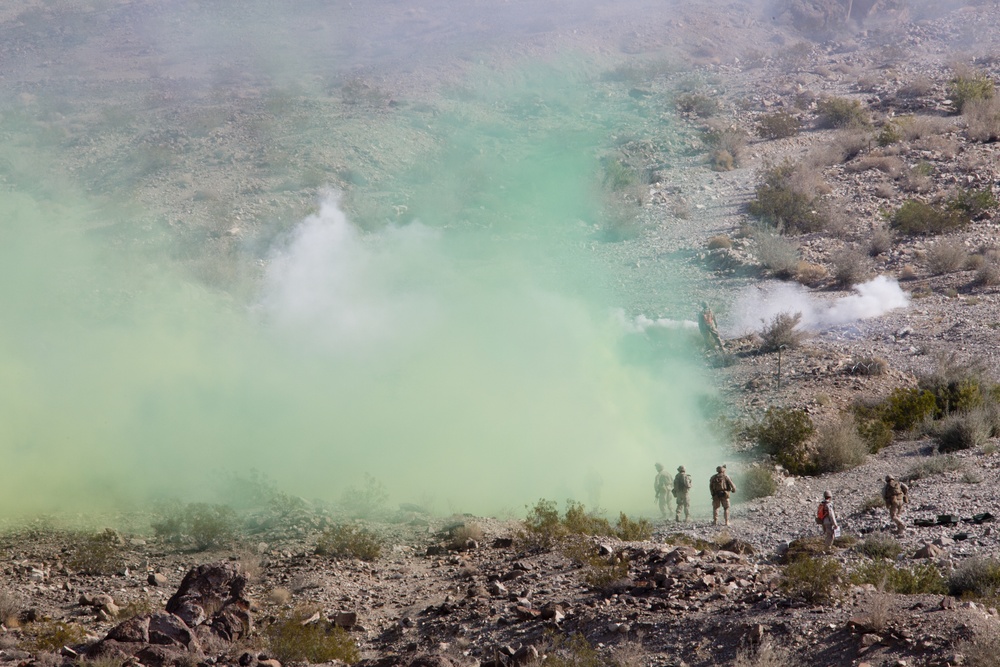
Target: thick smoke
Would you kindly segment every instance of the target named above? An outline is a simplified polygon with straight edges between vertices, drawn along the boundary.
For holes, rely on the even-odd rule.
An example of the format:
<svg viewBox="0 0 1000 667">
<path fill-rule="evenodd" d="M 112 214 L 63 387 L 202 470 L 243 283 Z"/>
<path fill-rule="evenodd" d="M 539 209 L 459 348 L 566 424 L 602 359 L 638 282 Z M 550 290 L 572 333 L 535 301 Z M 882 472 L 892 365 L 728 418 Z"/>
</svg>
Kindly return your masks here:
<svg viewBox="0 0 1000 667">
<path fill-rule="evenodd" d="M 798 284 L 781 282 L 745 289 L 736 300 L 728 315 L 720 320 L 720 329 L 729 337 L 741 336 L 761 329 L 764 323 L 770 322 L 776 315 L 784 313 L 791 314 L 801 313 L 800 329 L 816 332 L 827 330 L 861 320 L 879 316 L 887 312 L 909 306 L 909 295 L 903 291 L 895 279 L 884 276 L 878 276 L 872 280 L 855 286 L 853 294 L 830 301 L 819 298 Z"/>
</svg>

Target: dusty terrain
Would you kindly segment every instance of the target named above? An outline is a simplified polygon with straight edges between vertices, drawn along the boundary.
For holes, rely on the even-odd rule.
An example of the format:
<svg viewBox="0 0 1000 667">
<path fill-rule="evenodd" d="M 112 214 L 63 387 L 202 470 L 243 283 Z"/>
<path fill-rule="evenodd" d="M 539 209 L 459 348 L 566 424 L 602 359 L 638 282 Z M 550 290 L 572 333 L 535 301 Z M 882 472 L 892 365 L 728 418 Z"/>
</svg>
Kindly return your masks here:
<svg viewBox="0 0 1000 667">
<path fill-rule="evenodd" d="M 888 251 L 869 257 L 868 249 L 889 212 L 913 195 L 1000 186 L 998 143 L 970 141 L 946 91 L 956 60 L 1000 78 L 1000 11 L 988 2 L 954 8 L 889 5 L 844 23 L 737 3 L 591 5 L 587 3 L 464 3 L 469 15 L 440 3 L 374 2 L 336 8 L 305 2 L 259 42 L 300 35 L 299 46 L 335 66 L 261 72 L 241 37 L 237 6 L 192 3 L 172 17 L 154 2 L 14 3 L 0 10 L 0 75 L 5 85 L 5 142 L 55 156 L 42 175 L 8 159 L 2 175 L 7 186 L 45 192 L 46 182 L 68 180 L 95 196 L 128 197 L 142 213 L 115 209 L 99 235 L 128 249 L 164 235 L 180 245 L 177 261 L 206 283 L 239 296 L 250 289 L 263 261 L 253 253 L 311 209 L 321 185 L 340 187 L 359 218 L 379 219 L 403 203 L 379 190 L 417 148 L 437 138 L 418 124 L 392 125 L 397 109 L 427 109 L 427 126 L 455 100 L 438 95 L 480 63 L 503 64 L 571 48 L 606 62 L 610 75 L 593 84 L 603 96 L 635 99 L 640 119 L 670 115 L 678 130 L 658 143 L 618 141 L 623 160 L 655 175 L 640 202 L 638 231 L 615 243 L 586 237 L 595 259 L 618 276 L 612 290 L 627 316 L 689 320 L 701 298 L 712 302 L 733 356 L 704 359 L 733 421 L 757 419 L 770 406 L 803 408 L 820 424 L 857 400 L 880 398 L 932 369 L 940 351 L 983 364 L 988 378 L 1000 380 L 995 334 L 1000 321 L 997 286 L 980 284 L 966 264 L 936 275 L 926 261 L 938 238 L 897 237 Z M 74 663 L 124 618 L 80 599 L 102 593 L 134 615 L 158 613 L 192 566 L 219 561 L 238 563 L 249 576 L 248 607 L 259 629 L 303 606 L 316 605 L 325 618 L 356 612 L 346 625 L 366 665 L 520 664 L 548 651 L 551 658 L 625 665 L 732 665 L 740 651 L 764 644 L 789 651 L 788 664 L 891 665 L 998 664 L 968 643 L 1000 632 L 994 599 L 957 600 L 940 593 L 903 596 L 848 582 L 833 601 L 811 602 L 781 589 L 782 552 L 792 540 L 818 533 L 811 517 L 824 488 L 833 492 L 845 534 L 861 539 L 888 531 L 886 511 L 871 506 L 886 473 L 905 474 L 934 455 L 933 439 L 897 434 L 894 443 L 847 472 L 799 478 L 778 470 L 774 495 L 735 504 L 729 528 L 712 527 L 700 498 L 691 524 L 656 523 L 651 541 L 592 540 L 629 565 L 625 578 L 598 586 L 587 582 L 588 568 L 565 549 L 532 550 L 519 541 L 520 517 L 435 517 L 414 508 L 375 507 L 362 524 L 386 544 L 374 562 L 315 554 L 322 530 L 353 518 L 338 506 L 262 504 L 249 512 L 237 538 L 199 551 L 190 539 L 153 535 L 156 512 L 86 518 L 91 527 L 115 526 L 112 573 L 86 574 L 77 557 L 86 539 L 61 517 L 10 522 L 0 539 L 0 592 L 16 612 L 0 632 L 0 665 Z M 817 159 L 825 199 L 844 215 L 838 228 L 795 236 L 803 260 L 833 269 L 835 253 L 852 246 L 870 263 L 868 274 L 901 278 L 910 306 L 821 331 L 782 356 L 758 353 L 759 339 L 737 327 L 737 295 L 777 280 L 756 260 L 746 207 L 767 166 L 827 152 L 844 141 L 842 131 L 819 127 L 815 103 L 825 95 L 860 100 L 878 124 L 913 112 L 937 122 L 934 132 L 886 151 L 869 141 L 854 159 Z M 956 453 L 948 471 L 912 481 L 907 532 L 897 538 L 905 561 L 929 542 L 941 547 L 931 560 L 945 573 L 972 556 L 1000 556 L 998 531 L 992 522 L 915 527 L 912 520 L 999 511 L 1000 453 L 988 444 Z M 703 132 L 707 118 L 673 111 L 672 99 L 689 88 L 717 100 L 715 120 L 747 130 L 750 137 L 731 171 L 712 171 Z M 160 661 L 193 664 L 253 664 L 273 656 L 254 633 L 233 643 L 202 640 L 203 650 L 159 656 Z M 193 26 L 207 21 L 223 30 L 218 50 L 237 55 L 210 68 L 212 54 L 146 30 L 158 15 Z M 767 141 L 753 134 L 760 116 L 781 109 L 803 119 L 800 134 Z M 995 247 L 996 209 L 953 236 L 971 253 Z M 38 647 L 37 630 L 64 621 L 83 630 L 57 646 Z M 852 292 L 821 275 L 804 287 L 817 302 L 831 302 Z M 870 376 L 849 373 L 860 359 L 884 358 L 888 372 Z M 731 457 L 774 467 L 737 437 Z M 866 559 L 844 542 L 833 558 L 851 569 Z M 558 643 L 576 632 L 597 649 L 596 657 Z M 690 298 L 664 307 L 667 281 Z M 718 253 L 707 240 L 725 236 L 731 247 Z M 455 541 L 456 525 L 467 527 L 474 542 Z M 906 175 L 919 169 L 926 180 L 911 187 Z M 895 158 L 887 172 L 873 158 Z"/>
</svg>

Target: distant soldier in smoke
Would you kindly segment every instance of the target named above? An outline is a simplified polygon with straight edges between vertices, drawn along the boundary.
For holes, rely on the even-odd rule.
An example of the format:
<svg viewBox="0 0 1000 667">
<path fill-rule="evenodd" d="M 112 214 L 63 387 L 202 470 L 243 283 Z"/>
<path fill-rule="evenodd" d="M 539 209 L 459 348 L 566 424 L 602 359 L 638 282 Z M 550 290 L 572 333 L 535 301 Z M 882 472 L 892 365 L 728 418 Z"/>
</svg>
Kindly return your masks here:
<svg viewBox="0 0 1000 667">
<path fill-rule="evenodd" d="M 905 525 L 900 517 L 904 504 L 908 503 L 908 486 L 896 479 L 891 475 L 886 475 L 882 495 L 889 512 L 890 519 L 894 525 L 897 533 L 903 533 L 905 530 Z"/>
<path fill-rule="evenodd" d="M 698 314 L 698 323 L 699 329 L 703 337 L 705 345 L 708 349 L 724 351 L 725 349 L 723 341 L 717 330 L 714 315 L 707 301 L 701 301 L 702 310 Z"/>
<path fill-rule="evenodd" d="M 684 509 L 684 521 L 687 522 L 689 518 L 689 492 L 692 486 L 692 481 L 691 476 L 687 474 L 684 466 L 677 467 L 677 474 L 674 478 L 672 492 L 676 502 L 675 521 L 680 522 L 680 518 L 681 510 Z"/>
<path fill-rule="evenodd" d="M 662 519 L 666 519 L 670 510 L 672 510 L 670 496 L 668 492 L 670 481 L 666 473 L 664 473 L 662 464 L 656 462 L 655 467 L 657 473 L 654 482 L 654 492 Z"/>
<path fill-rule="evenodd" d="M 724 512 L 724 525 L 729 526 L 729 520 L 730 494 L 736 492 L 736 486 L 726 473 L 726 466 L 717 466 L 717 473 L 710 480 L 710 490 L 712 498 L 713 514 L 713 525 L 717 525 L 717 517 L 720 506 Z"/>
<path fill-rule="evenodd" d="M 834 540 L 837 535 L 839 528 L 833 506 L 832 495 L 831 491 L 824 491 L 824 497 L 817 510 L 816 522 L 822 526 L 824 534 L 825 540 L 824 546 L 827 551 L 831 550 Z"/>
</svg>

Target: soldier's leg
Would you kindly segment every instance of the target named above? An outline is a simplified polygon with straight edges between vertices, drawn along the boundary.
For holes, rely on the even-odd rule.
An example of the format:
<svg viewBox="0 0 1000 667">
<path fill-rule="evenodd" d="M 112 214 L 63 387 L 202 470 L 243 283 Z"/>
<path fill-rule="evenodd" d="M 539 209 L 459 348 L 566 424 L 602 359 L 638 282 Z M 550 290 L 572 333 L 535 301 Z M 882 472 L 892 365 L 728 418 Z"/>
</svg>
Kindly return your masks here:
<svg viewBox="0 0 1000 667">
<path fill-rule="evenodd" d="M 727 527 L 729 524 L 729 511 L 730 503 L 728 499 L 724 499 L 722 504 L 724 511 L 724 523 Z"/>
<path fill-rule="evenodd" d="M 690 505 L 689 500 L 688 498 L 685 498 L 684 513 L 685 517 L 684 520 L 686 523 L 689 519 L 689 509 Z"/>
<path fill-rule="evenodd" d="M 717 518 L 718 512 L 720 505 L 719 499 L 713 497 L 712 501 L 713 513 L 713 525 L 717 525 Z"/>
</svg>

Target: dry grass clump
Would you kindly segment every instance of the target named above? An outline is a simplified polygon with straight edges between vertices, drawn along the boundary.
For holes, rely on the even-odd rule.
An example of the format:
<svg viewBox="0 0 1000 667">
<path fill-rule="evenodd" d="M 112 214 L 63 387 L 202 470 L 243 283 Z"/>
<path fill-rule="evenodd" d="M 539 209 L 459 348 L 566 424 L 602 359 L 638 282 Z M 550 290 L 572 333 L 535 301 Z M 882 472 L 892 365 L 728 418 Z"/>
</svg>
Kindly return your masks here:
<svg viewBox="0 0 1000 667">
<path fill-rule="evenodd" d="M 732 241 L 727 235 L 716 235 L 709 238 L 706 243 L 706 247 L 711 250 L 718 249 L 730 249 L 732 246 Z"/>
<path fill-rule="evenodd" d="M 951 239 L 945 239 L 934 244 L 927 252 L 925 257 L 928 268 L 932 275 L 941 275 L 958 271 L 964 268 L 968 259 L 968 253 L 962 241 Z"/>
<path fill-rule="evenodd" d="M 985 598 L 994 598 L 1000 595 L 1000 561 L 994 558 L 974 557 L 963 561 L 951 572 L 948 582 L 949 593 L 957 597 L 970 596 Z"/>
<path fill-rule="evenodd" d="M 973 267 L 976 272 L 974 280 L 975 284 L 981 286 L 993 286 L 1000 285 L 1000 254 L 995 251 L 989 251 L 979 256 L 978 266 Z"/>
<path fill-rule="evenodd" d="M 933 81 L 928 77 L 921 75 L 902 85 L 896 92 L 896 96 L 903 99 L 913 99 L 928 96 L 933 92 Z"/>
<path fill-rule="evenodd" d="M 797 282 L 806 285 L 815 285 L 825 280 L 828 275 L 827 269 L 822 265 L 803 261 L 799 261 L 795 270 L 795 278 Z"/>
<path fill-rule="evenodd" d="M 18 623 L 18 619 L 22 609 L 22 602 L 21 598 L 5 587 L 0 587 L 0 624 L 10 627 L 15 627 Z"/>
<path fill-rule="evenodd" d="M 731 169 L 740 164 L 744 154 L 747 142 L 747 134 L 743 129 L 736 126 L 719 123 L 710 123 L 702 136 L 704 142 L 713 149 L 711 156 L 713 163 L 723 162 L 726 168 L 715 167 L 719 172 Z M 728 160 L 723 157 L 728 155 Z"/>
<path fill-rule="evenodd" d="M 834 558 L 815 557 L 803 554 L 789 563 L 785 568 L 780 584 L 782 589 L 792 597 L 801 598 L 810 603 L 817 604 L 826 603 L 838 597 L 843 584 L 844 574 L 842 566 Z"/>
<path fill-rule="evenodd" d="M 796 667 L 801 664 L 791 653 L 787 648 L 776 645 L 770 640 L 765 640 L 756 647 L 743 647 L 737 653 L 733 667 Z"/>
<path fill-rule="evenodd" d="M 802 314 L 779 313 L 773 317 L 770 322 L 764 322 L 764 326 L 760 333 L 762 341 L 761 352 L 771 352 L 783 349 L 794 349 L 800 346 L 806 337 L 806 333 L 798 329 Z"/>
<path fill-rule="evenodd" d="M 821 178 L 817 171 L 787 162 L 767 169 L 761 183 L 756 187 L 755 198 L 748 206 L 748 212 L 780 231 L 792 233 L 820 231 L 824 227 L 825 219 L 821 211 L 814 193 L 818 191 L 815 180 Z"/>
<path fill-rule="evenodd" d="M 858 432 L 857 426 L 852 416 L 847 416 L 838 421 L 822 426 L 818 432 L 813 459 L 818 472 L 823 473 L 839 472 L 856 467 L 864 462 L 869 452 L 869 445 Z"/>
<path fill-rule="evenodd" d="M 902 553 L 903 546 L 893 537 L 884 533 L 873 533 L 857 544 L 854 549 L 866 557 L 875 560 L 881 560 L 885 559 L 894 560 Z M 878 507 L 884 507 L 884 501 L 879 495 L 877 498 L 879 502 Z"/>
<path fill-rule="evenodd" d="M 845 167 L 846 171 L 851 172 L 861 172 L 871 170 L 876 170 L 886 174 L 894 178 L 900 175 L 903 171 L 905 164 L 900 158 L 895 156 L 875 155 L 870 155 L 854 161 Z"/>
<path fill-rule="evenodd" d="M 753 251 L 759 263 L 778 278 L 787 278 L 795 274 L 800 261 L 798 245 L 794 242 L 769 229 L 759 228 L 752 233 L 755 243 Z"/>
<path fill-rule="evenodd" d="M 465 547 L 470 540 L 478 543 L 482 542 L 484 535 L 481 527 L 476 522 L 463 522 L 453 526 L 448 530 L 449 542 L 452 549 L 461 549 Z"/>
<path fill-rule="evenodd" d="M 352 558 L 367 561 L 374 561 L 380 557 L 383 546 L 382 540 L 373 533 L 359 526 L 348 524 L 328 528 L 320 537 L 316 547 L 316 554 L 337 558 Z"/>
<path fill-rule="evenodd" d="M 892 248 L 894 241 L 893 232 L 887 228 L 880 226 L 873 230 L 871 238 L 869 240 L 869 255 L 875 257 L 886 253 Z"/>
<path fill-rule="evenodd" d="M 979 633 L 972 639 L 960 642 L 956 649 L 965 659 L 964 665 L 968 667 L 997 667 L 997 658 L 1000 654 L 1000 628 L 992 627 L 988 630 Z"/>
<path fill-rule="evenodd" d="M 964 466 L 960 460 L 952 456 L 932 456 L 910 468 L 905 474 L 900 477 L 901 481 L 910 482 L 929 477 L 963 470 Z"/>
<path fill-rule="evenodd" d="M 867 356 L 855 358 L 848 369 L 849 375 L 865 376 L 869 377 L 885 375 L 889 368 L 888 362 L 882 357 L 870 357 Z"/>
<path fill-rule="evenodd" d="M 833 135 L 830 141 L 809 153 L 807 161 L 813 168 L 821 168 L 827 166 L 847 163 L 869 148 L 871 143 L 870 137 L 867 132 L 854 129 L 845 129 Z"/>
<path fill-rule="evenodd" d="M 967 135 L 970 140 L 986 143 L 1000 139 L 1000 96 L 994 96 L 988 99 L 969 101 L 963 109 L 962 115 L 965 122 Z"/>
<path fill-rule="evenodd" d="M 799 118 L 785 111 L 779 111 L 774 113 L 762 115 L 758 120 L 757 133 L 761 138 L 774 140 L 794 136 L 798 134 L 801 128 L 801 122 Z"/>
<path fill-rule="evenodd" d="M 701 118 L 708 118 L 717 114 L 720 110 L 720 106 L 717 99 L 701 92 L 689 92 L 678 95 L 675 99 L 675 103 L 676 107 L 680 112 L 694 115 Z"/>
<path fill-rule="evenodd" d="M 863 128 L 871 125 L 870 115 L 867 109 L 863 107 L 860 101 L 846 98 L 834 97 L 829 97 L 817 101 L 817 107 L 820 127 L 841 129 L 850 128 Z"/>
</svg>

